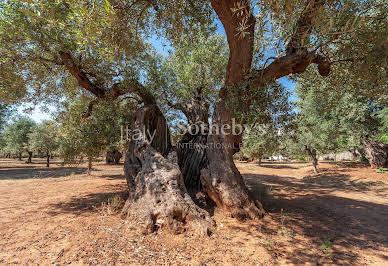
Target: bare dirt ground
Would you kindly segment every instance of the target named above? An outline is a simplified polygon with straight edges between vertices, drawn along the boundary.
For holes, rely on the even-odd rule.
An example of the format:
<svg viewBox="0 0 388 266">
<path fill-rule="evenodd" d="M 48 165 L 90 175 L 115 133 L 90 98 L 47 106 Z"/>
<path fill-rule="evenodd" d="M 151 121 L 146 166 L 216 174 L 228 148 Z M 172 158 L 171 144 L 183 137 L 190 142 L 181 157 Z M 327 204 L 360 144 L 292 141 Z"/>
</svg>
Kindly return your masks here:
<svg viewBox="0 0 388 266">
<path fill-rule="evenodd" d="M 98 163 L 91 177 L 85 174 L 85 167 L 61 167 L 54 164 L 50 169 L 44 168 L 44 161 L 35 160 L 34 164 L 30 165 L 10 159 L 0 159 L 0 265 L 19 264 L 61 265 L 70 264 L 127 265 L 131 264 L 144 265 L 169 264 L 198 265 L 283 265 L 288 264 L 329 265 L 388 265 L 388 174 L 379 174 L 363 165 L 355 163 L 320 163 L 320 174 L 313 174 L 310 165 L 302 163 L 277 163 L 265 162 L 260 166 L 254 163 L 237 163 L 253 195 L 261 199 L 268 213 L 262 220 L 240 223 L 216 210 L 213 217 L 217 222 L 217 231 L 210 237 L 197 237 L 190 234 L 171 235 L 164 231 L 145 236 L 140 234 L 128 221 L 120 217 L 119 211 L 126 194 L 126 184 L 121 166 L 108 166 Z"/>
</svg>

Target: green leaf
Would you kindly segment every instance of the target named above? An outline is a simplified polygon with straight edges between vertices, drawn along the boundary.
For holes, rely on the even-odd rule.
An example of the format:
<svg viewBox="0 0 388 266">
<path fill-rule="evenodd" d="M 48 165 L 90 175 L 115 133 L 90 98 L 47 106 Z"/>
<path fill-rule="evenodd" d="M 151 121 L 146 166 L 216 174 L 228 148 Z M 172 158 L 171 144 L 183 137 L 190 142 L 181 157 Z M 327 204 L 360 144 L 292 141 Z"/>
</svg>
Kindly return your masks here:
<svg viewBox="0 0 388 266">
<path fill-rule="evenodd" d="M 109 1 L 107 0 L 105 0 L 106 6 L 105 4 L 105 9 L 107 13 L 110 13 L 111 5 Z"/>
</svg>

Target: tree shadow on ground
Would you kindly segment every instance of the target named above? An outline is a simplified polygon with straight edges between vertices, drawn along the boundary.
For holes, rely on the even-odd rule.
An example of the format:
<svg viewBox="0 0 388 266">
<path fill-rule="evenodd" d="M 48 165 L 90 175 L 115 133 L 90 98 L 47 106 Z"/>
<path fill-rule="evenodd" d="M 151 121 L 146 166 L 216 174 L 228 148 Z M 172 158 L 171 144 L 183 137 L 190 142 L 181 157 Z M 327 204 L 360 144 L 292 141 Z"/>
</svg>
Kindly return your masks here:
<svg viewBox="0 0 388 266">
<path fill-rule="evenodd" d="M 356 191 L 360 192 L 367 191 L 376 190 L 376 188 L 380 188 L 385 186 L 384 182 L 378 181 L 366 181 L 360 178 L 355 180 L 351 179 L 349 174 L 345 174 L 350 170 L 342 169 L 331 171 L 327 171 L 327 169 L 320 169 L 320 173 L 305 176 L 303 179 L 297 179 L 297 178 L 272 175 L 266 175 L 244 174 L 247 179 L 248 183 L 252 179 L 254 184 L 258 178 L 251 178 L 255 176 L 266 183 L 270 188 L 275 189 L 278 187 L 282 187 L 285 185 L 292 186 L 292 188 L 316 190 L 321 190 L 326 189 L 326 192 L 334 191 Z"/>
<path fill-rule="evenodd" d="M 299 169 L 296 167 L 285 164 L 276 164 L 260 163 L 262 164 L 258 164 L 258 166 L 266 168 L 279 169 Z"/>
<path fill-rule="evenodd" d="M 362 179 L 352 180 L 350 179 L 349 175 L 339 173 L 337 172 L 320 172 L 319 174 L 311 175 L 303 177 L 302 183 L 317 185 L 326 188 L 330 188 L 343 190 L 360 191 L 368 191 L 378 186 L 384 186 L 384 183 L 380 181 L 379 182 L 369 181 L 363 181 Z M 345 172 L 344 170 L 339 172 Z"/>
<path fill-rule="evenodd" d="M 319 161 L 332 165 L 338 165 L 345 168 L 370 168 L 370 164 L 368 162 L 352 161 Z"/>
<path fill-rule="evenodd" d="M 112 192 L 96 193 L 85 195 L 72 197 L 69 201 L 61 202 L 50 205 L 50 210 L 46 212 L 53 216 L 60 215 L 64 213 L 68 213 L 78 215 L 80 215 L 92 212 L 98 212 L 98 208 L 105 204 L 117 204 L 121 207 L 125 201 L 128 197 L 128 188 L 124 185 L 112 185 Z"/>
<path fill-rule="evenodd" d="M 57 168 L 59 167 L 45 168 L 32 168 L 27 165 L 24 167 L 15 167 L 4 169 L 0 169 L 0 180 L 24 179 L 39 178 L 57 178 L 61 177 L 74 175 L 83 174 L 87 172 L 87 168 L 75 167 L 63 167 Z"/>
<path fill-rule="evenodd" d="M 101 178 L 105 178 L 109 180 L 123 179 L 124 181 L 125 177 L 124 174 L 105 174 L 98 176 Z"/>
<path fill-rule="evenodd" d="M 329 194 L 338 188 L 319 184 L 305 183 L 294 178 L 265 175 L 244 174 L 247 182 L 252 188 L 265 186 L 275 188 L 267 192 L 261 200 L 270 217 L 264 222 L 246 227 L 241 226 L 235 229 L 244 230 L 249 234 L 264 233 L 269 239 L 273 239 L 271 249 L 274 257 L 291 264 L 303 264 L 309 262 L 314 262 L 320 264 L 328 263 L 353 265 L 358 262 L 360 250 L 373 250 L 378 251 L 378 255 L 384 260 L 388 259 L 383 250 L 388 247 L 388 205 L 341 197 Z M 294 236 L 290 237 L 282 232 L 291 232 Z M 326 248 L 331 243 L 333 248 Z M 345 181 L 346 176 L 341 176 Z M 350 188 L 346 185 L 345 190 Z M 301 236 L 304 240 L 300 242 Z M 324 244 L 328 239 L 329 243 Z"/>
</svg>

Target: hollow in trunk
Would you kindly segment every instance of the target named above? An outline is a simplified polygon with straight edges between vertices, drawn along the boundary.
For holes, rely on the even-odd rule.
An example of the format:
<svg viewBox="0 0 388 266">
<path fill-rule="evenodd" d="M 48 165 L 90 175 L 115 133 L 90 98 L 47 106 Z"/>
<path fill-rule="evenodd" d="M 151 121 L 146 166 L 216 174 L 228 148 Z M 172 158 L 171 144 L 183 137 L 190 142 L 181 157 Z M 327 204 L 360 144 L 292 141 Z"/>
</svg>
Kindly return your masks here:
<svg viewBox="0 0 388 266">
<path fill-rule="evenodd" d="M 177 144 L 178 165 L 184 178 L 184 183 L 188 191 L 192 194 L 196 193 L 202 189 L 201 181 L 200 180 L 201 170 L 208 166 L 208 160 L 206 154 L 207 134 L 209 125 L 208 121 L 209 117 L 209 104 L 204 99 L 201 94 L 202 88 L 197 88 L 192 97 L 190 102 L 187 103 L 183 111 L 186 116 L 189 123 L 189 129 Z"/>
</svg>

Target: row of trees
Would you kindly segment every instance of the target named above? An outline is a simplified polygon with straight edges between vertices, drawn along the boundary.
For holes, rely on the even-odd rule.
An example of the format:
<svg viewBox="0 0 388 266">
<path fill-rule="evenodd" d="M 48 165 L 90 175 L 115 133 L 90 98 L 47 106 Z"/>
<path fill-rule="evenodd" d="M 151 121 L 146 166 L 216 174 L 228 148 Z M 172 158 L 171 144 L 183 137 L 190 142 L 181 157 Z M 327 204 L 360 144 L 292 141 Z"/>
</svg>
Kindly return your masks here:
<svg viewBox="0 0 388 266">
<path fill-rule="evenodd" d="M 295 91 L 297 100 L 290 109 L 294 111 L 286 117 L 286 123 L 279 124 L 271 123 L 244 133 L 244 145 L 239 155 L 243 157 L 259 159 L 281 154 L 288 157 L 302 157 L 309 156 L 315 170 L 317 172 L 317 156 L 321 154 L 344 151 L 350 151 L 360 158 L 365 157 L 373 167 L 387 167 L 388 163 L 387 154 L 388 134 L 387 127 L 388 113 L 386 97 L 376 97 L 358 93 L 353 84 L 336 84 L 330 78 L 323 80 L 318 78 L 314 72 L 308 71 L 296 80 L 297 84 Z"/>
<path fill-rule="evenodd" d="M 46 157 L 47 159 L 47 168 L 50 164 L 50 158 L 56 155 L 60 157 L 64 164 L 72 164 L 80 162 L 84 157 L 88 160 L 89 171 L 91 170 L 92 162 L 103 154 L 106 154 L 106 163 L 119 163 L 122 156 L 122 151 L 127 141 L 125 130 L 129 124 L 132 114 L 129 112 L 128 103 L 122 103 L 118 106 L 111 102 L 103 102 L 95 106 L 93 114 L 87 119 L 82 118 L 90 100 L 85 97 L 80 97 L 70 103 L 64 102 L 60 112 L 58 112 L 54 121 L 45 121 L 37 123 L 27 117 L 19 116 L 15 117 L 5 124 L 0 136 L 0 149 L 4 156 L 9 157 L 13 156 L 22 160 L 22 154 L 28 154 L 27 163 L 32 163 L 33 154 Z"/>
<path fill-rule="evenodd" d="M 32 159 L 33 153 L 44 155 L 47 159 L 47 166 L 49 168 L 50 158 L 57 149 L 58 147 L 58 130 L 54 122 L 48 121 L 42 122 L 41 124 L 37 124 L 33 121 L 24 117 L 17 117 L 14 121 L 6 125 L 1 135 L 1 140 L 2 144 L 1 149 L 2 153 L 7 157 L 15 156 L 22 160 L 22 154 L 27 152 L 28 156 L 27 163 L 31 163 Z"/>
</svg>

